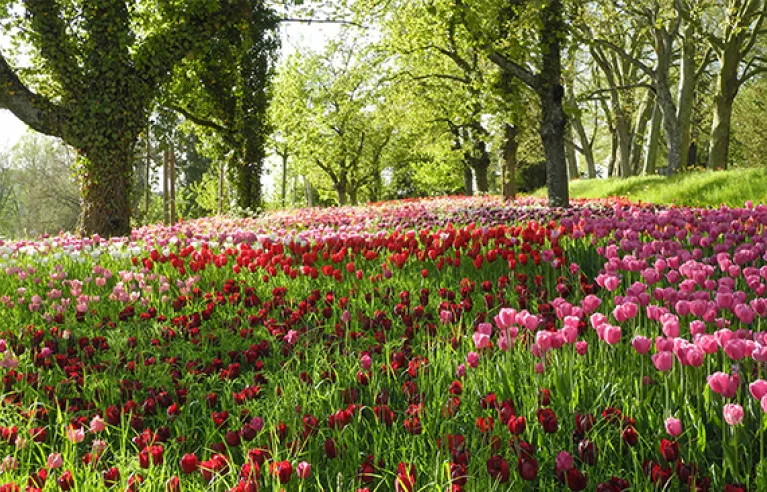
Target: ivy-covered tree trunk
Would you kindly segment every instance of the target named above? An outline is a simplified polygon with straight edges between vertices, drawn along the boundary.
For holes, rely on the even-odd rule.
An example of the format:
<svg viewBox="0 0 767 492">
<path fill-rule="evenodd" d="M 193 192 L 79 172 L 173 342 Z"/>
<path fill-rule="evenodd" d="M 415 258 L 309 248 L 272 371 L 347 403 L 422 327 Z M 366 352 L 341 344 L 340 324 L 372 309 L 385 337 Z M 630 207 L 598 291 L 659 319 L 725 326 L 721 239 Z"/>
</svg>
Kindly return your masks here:
<svg viewBox="0 0 767 492">
<path fill-rule="evenodd" d="M 130 232 L 131 206 L 131 189 L 133 181 L 133 145 L 127 145 L 122 148 L 115 146 L 108 148 L 96 148 L 80 150 L 82 163 L 87 159 L 81 179 L 82 208 L 79 228 L 86 233 L 97 232 L 106 236 L 124 236 Z"/>
</svg>

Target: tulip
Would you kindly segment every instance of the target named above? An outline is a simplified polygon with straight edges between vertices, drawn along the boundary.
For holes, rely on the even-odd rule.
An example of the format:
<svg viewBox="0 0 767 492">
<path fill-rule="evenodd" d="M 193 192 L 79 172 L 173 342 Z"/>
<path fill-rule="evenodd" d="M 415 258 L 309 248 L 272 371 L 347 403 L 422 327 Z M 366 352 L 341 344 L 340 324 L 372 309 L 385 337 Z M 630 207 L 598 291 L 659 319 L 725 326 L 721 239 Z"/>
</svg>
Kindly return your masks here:
<svg viewBox="0 0 767 492">
<path fill-rule="evenodd" d="M 739 425 L 743 421 L 744 417 L 744 410 L 740 405 L 736 404 L 726 404 L 723 408 L 723 415 L 726 422 L 731 426 Z"/>
<path fill-rule="evenodd" d="M 668 434 L 673 437 L 678 437 L 682 432 L 682 424 L 681 420 L 672 417 L 668 417 L 665 422 L 665 428 Z"/>
<path fill-rule="evenodd" d="M 309 478 L 311 470 L 311 464 L 305 461 L 301 461 L 296 468 L 296 472 L 297 476 L 301 479 L 305 479 Z"/>
</svg>

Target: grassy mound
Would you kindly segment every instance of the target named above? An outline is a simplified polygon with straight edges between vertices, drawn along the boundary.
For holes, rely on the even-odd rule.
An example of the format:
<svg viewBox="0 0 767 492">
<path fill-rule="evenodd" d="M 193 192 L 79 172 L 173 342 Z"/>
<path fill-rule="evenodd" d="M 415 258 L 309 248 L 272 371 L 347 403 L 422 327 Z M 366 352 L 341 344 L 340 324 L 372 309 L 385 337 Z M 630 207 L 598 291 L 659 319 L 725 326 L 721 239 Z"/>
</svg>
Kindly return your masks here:
<svg viewBox="0 0 767 492">
<path fill-rule="evenodd" d="M 695 172 L 679 174 L 670 178 L 659 176 L 633 177 L 628 179 L 614 178 L 603 180 L 579 180 L 570 183 L 570 193 L 572 198 L 594 198 L 614 196 L 624 197 L 636 201 L 702 207 L 717 207 L 723 204 L 732 207 L 742 207 L 747 200 L 752 200 L 755 204 L 767 202 L 767 169 L 738 169 L 718 172 Z M 543 188 L 536 191 L 534 195 L 545 196 L 547 190 Z"/>
</svg>

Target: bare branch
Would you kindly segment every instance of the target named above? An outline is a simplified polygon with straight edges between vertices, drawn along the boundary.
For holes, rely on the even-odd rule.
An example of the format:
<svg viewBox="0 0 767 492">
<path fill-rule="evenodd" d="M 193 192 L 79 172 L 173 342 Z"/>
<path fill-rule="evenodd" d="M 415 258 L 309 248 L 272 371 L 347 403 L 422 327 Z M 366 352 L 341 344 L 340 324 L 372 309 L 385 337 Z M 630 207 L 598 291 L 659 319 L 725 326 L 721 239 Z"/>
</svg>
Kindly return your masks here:
<svg viewBox="0 0 767 492">
<path fill-rule="evenodd" d="M 493 50 L 489 55 L 490 60 L 505 72 L 519 80 L 534 90 L 538 90 L 540 86 L 540 82 L 537 75 L 521 65 L 518 64 L 497 51 Z"/>
</svg>

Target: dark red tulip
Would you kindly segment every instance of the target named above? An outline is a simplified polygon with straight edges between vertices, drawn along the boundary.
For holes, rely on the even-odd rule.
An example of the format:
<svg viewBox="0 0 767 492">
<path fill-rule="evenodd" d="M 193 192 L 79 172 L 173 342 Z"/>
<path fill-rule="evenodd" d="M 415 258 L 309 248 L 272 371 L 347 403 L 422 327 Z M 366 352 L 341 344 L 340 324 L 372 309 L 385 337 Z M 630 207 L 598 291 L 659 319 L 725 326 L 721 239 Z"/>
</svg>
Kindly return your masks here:
<svg viewBox="0 0 767 492">
<path fill-rule="evenodd" d="M 638 441 L 638 435 L 636 431 L 633 427 L 629 426 L 624 429 L 622 433 L 622 439 L 630 446 L 635 446 Z"/>
<path fill-rule="evenodd" d="M 273 462 L 271 466 L 272 468 L 272 474 L 278 477 L 281 484 L 285 484 L 289 482 L 293 472 L 292 464 L 288 461 L 282 461 L 280 462 Z"/>
<path fill-rule="evenodd" d="M 587 480 L 587 475 L 582 473 L 576 468 L 570 468 L 566 473 L 566 482 L 569 489 L 574 491 L 578 491 L 586 489 L 588 478 Z"/>
<path fill-rule="evenodd" d="M 119 469 L 115 467 L 111 467 L 110 469 L 104 470 L 102 474 L 103 482 L 105 487 L 109 488 L 113 486 L 119 482 L 120 478 L 120 474 Z"/>
<path fill-rule="evenodd" d="M 534 458 L 524 458 L 520 457 L 518 460 L 518 470 L 520 475 L 522 479 L 529 481 L 533 480 L 537 477 L 538 471 L 538 461 Z"/>
<path fill-rule="evenodd" d="M 62 491 L 69 491 L 74 485 L 74 480 L 72 474 L 68 469 L 61 474 L 57 480 L 57 484 Z"/>
<path fill-rule="evenodd" d="M 590 466 L 595 466 L 597 459 L 597 450 L 595 444 L 591 441 L 586 439 L 580 442 L 578 446 L 578 451 L 580 459 L 586 464 Z"/>
<path fill-rule="evenodd" d="M 501 483 L 506 483 L 509 479 L 509 467 L 507 461 L 499 455 L 493 455 L 487 462 L 487 469 L 488 473 L 492 479 Z"/>
<path fill-rule="evenodd" d="M 677 461 L 679 458 L 679 447 L 677 441 L 671 441 L 666 439 L 662 439 L 660 446 L 660 450 L 661 454 L 665 460 L 672 463 Z"/>
</svg>

